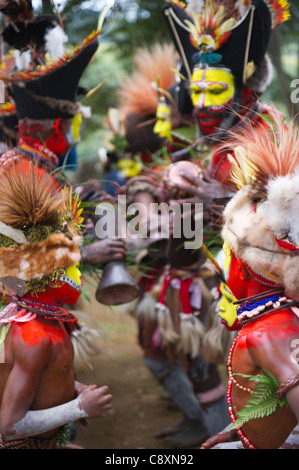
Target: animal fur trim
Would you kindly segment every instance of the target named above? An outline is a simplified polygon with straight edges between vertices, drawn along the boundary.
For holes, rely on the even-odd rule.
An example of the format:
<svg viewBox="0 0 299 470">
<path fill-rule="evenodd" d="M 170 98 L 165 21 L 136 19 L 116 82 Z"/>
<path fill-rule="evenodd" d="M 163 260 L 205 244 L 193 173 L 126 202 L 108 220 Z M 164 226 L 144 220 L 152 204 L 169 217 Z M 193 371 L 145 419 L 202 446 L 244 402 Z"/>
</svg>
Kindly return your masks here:
<svg viewBox="0 0 299 470">
<path fill-rule="evenodd" d="M 81 257 L 79 248 L 75 242 L 69 239 L 62 234 L 53 234 L 41 242 L 26 244 L 12 248 L 0 247 L 0 277 L 13 276 L 21 279 L 25 281 L 29 281 L 35 279 L 39 279 L 50 274 L 59 268 L 65 269 L 79 262 Z"/>
<path fill-rule="evenodd" d="M 80 103 L 70 101 L 70 100 L 57 99 L 52 97 L 38 95 L 30 90 L 27 89 L 26 92 L 33 98 L 37 101 L 40 102 L 53 109 L 57 109 L 65 113 L 67 113 L 73 116 L 74 116 L 80 112 Z"/>
<path fill-rule="evenodd" d="M 268 55 L 265 55 L 264 59 L 260 65 L 254 73 L 246 82 L 246 88 L 252 90 L 258 94 L 262 94 L 270 84 L 273 78 L 273 66 L 271 61 Z"/>
<path fill-rule="evenodd" d="M 299 269 L 298 256 L 292 256 L 286 252 L 277 244 L 274 233 L 270 228 L 268 218 L 262 213 L 257 213 L 253 210 L 252 199 L 253 188 L 249 185 L 243 187 L 228 204 L 224 212 L 225 224 L 222 232 L 222 236 L 232 251 L 256 273 L 267 281 L 271 281 L 277 284 L 285 287 L 285 294 L 292 299 L 299 300 Z"/>
</svg>

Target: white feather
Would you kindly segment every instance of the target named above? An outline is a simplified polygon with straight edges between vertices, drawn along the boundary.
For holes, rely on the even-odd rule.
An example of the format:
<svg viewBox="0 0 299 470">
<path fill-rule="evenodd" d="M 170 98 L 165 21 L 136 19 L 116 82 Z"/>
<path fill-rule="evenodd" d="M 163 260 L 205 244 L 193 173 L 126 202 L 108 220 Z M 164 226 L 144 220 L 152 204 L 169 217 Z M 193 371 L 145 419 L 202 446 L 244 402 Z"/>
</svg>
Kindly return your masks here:
<svg viewBox="0 0 299 470">
<path fill-rule="evenodd" d="M 31 64 L 32 58 L 31 52 L 29 50 L 22 52 L 18 50 L 15 50 L 14 52 L 15 64 L 17 69 L 20 70 L 27 70 L 30 64 Z"/>
<path fill-rule="evenodd" d="M 66 46 L 68 40 L 67 36 L 63 30 L 58 24 L 55 27 L 47 31 L 45 35 L 45 49 L 49 54 L 52 60 L 56 60 L 61 57 L 65 54 Z"/>
<path fill-rule="evenodd" d="M 268 198 L 267 196 L 266 214 L 270 228 L 277 233 L 287 233 L 291 241 L 298 243 L 299 241 L 299 221 L 298 217 L 299 199 L 299 172 L 295 173 L 295 174 L 278 177 L 269 181 L 267 188 Z"/>
<path fill-rule="evenodd" d="M 299 205 L 299 172 L 297 172 L 293 177 L 293 189 L 295 196 L 292 200 L 290 206 L 289 217 L 290 215 L 290 230 L 289 235 L 295 244 L 299 244 L 299 219 L 298 215 Z"/>
<path fill-rule="evenodd" d="M 28 243 L 28 242 L 24 234 L 21 230 L 13 228 L 14 227 L 9 226 L 1 221 L 0 222 L 0 234 L 1 234 L 11 239 L 17 243 L 20 244 L 24 244 Z"/>
<path fill-rule="evenodd" d="M 291 174 L 286 176 L 279 176 L 276 178 L 270 180 L 267 186 L 267 195 L 266 214 L 270 228 L 275 232 L 283 232 L 288 231 L 289 227 L 289 214 L 288 214 L 291 201 L 295 195 L 293 189 Z"/>
<path fill-rule="evenodd" d="M 193 12 L 197 14 L 201 14 L 203 12 L 205 4 L 205 1 L 203 0 L 188 0 L 187 3 L 187 9 L 189 12 Z"/>
</svg>

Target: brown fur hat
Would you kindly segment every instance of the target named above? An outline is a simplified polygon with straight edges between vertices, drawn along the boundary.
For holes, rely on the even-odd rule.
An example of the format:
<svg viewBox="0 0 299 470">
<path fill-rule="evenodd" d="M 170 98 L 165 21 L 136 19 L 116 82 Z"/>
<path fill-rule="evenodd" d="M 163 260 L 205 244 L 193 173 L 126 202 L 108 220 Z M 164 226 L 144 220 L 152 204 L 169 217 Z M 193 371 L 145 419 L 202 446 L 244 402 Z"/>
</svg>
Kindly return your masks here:
<svg viewBox="0 0 299 470">
<path fill-rule="evenodd" d="M 73 241 L 68 239 L 65 235 L 57 233 L 50 236 L 40 242 L 24 244 L 13 248 L 0 247 L 0 277 L 13 276 L 21 279 L 25 281 L 29 281 L 35 279 L 40 279 L 45 276 L 48 276 L 58 268 L 65 269 L 80 262 L 80 251 Z"/>
</svg>

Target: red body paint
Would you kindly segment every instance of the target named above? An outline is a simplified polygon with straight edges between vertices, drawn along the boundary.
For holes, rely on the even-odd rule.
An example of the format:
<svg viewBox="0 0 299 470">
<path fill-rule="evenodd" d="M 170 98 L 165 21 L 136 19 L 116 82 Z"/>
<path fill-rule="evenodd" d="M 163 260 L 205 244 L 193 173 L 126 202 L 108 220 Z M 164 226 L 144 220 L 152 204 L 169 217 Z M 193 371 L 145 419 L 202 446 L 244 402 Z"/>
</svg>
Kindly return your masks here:
<svg viewBox="0 0 299 470">
<path fill-rule="evenodd" d="M 64 343 L 65 339 L 65 335 L 63 330 L 57 326 L 51 325 L 45 325 L 45 323 L 41 323 L 40 320 L 36 319 L 26 323 L 18 324 L 20 330 L 17 334 L 21 333 L 21 338 L 28 347 L 36 347 L 44 341 L 50 341 Z"/>
</svg>

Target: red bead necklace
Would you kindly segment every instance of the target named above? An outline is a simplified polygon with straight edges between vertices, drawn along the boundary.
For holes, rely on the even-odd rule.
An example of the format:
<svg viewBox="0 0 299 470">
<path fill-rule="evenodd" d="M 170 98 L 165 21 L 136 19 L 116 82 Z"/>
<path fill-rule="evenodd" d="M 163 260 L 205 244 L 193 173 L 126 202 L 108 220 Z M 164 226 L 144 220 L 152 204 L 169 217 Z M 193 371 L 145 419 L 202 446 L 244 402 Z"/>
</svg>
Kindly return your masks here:
<svg viewBox="0 0 299 470">
<path fill-rule="evenodd" d="M 232 356 L 238 339 L 238 335 L 233 342 L 232 346 L 229 352 L 227 363 L 229 377 L 228 381 L 227 392 L 227 398 L 228 410 L 232 423 L 235 423 L 237 419 L 233 408 L 232 397 L 232 385 L 234 384 L 242 390 L 247 392 L 252 393 L 252 390 L 244 387 L 237 383 L 233 377 L 232 370 Z M 250 449 L 257 449 L 249 440 L 245 435 L 240 427 L 236 428 L 237 433 L 243 444 L 244 444 Z"/>
</svg>

